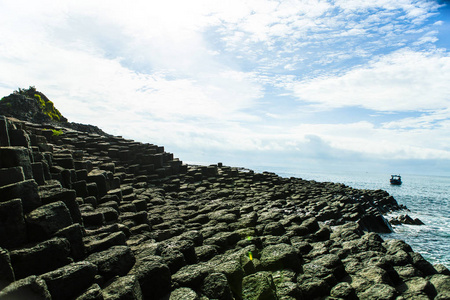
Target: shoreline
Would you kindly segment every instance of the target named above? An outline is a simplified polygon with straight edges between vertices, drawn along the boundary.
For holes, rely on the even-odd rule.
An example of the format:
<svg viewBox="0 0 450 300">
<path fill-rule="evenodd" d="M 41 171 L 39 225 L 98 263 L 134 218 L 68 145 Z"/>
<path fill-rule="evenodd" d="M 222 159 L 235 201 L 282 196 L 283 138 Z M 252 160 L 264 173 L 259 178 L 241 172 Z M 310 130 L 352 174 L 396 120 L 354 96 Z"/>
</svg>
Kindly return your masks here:
<svg viewBox="0 0 450 300">
<path fill-rule="evenodd" d="M 2 183 L 0 189 L 0 215 L 8 217 L 0 222 L 4 229 L 0 241 L 0 300 L 26 292 L 38 295 L 45 299 L 102 299 L 199 299 L 203 297 L 227 299 L 255 299 L 263 295 L 269 295 L 267 299 L 308 299 L 329 297 L 353 299 L 375 297 L 390 299 L 397 297 L 447 297 L 450 272 L 444 265 L 432 265 L 405 243 L 398 240 L 383 241 L 376 232 L 390 232 L 389 225 L 381 214 L 404 208 L 385 191 L 354 189 L 343 184 L 282 177 L 270 172 L 257 173 L 249 169 L 217 165 L 203 166 L 185 165 L 162 147 L 111 136 L 104 136 L 46 124 L 34 124 L 0 117 Z M 64 131 L 62 135 L 53 135 L 52 129 Z M 61 279 L 68 288 L 61 289 Z"/>
</svg>

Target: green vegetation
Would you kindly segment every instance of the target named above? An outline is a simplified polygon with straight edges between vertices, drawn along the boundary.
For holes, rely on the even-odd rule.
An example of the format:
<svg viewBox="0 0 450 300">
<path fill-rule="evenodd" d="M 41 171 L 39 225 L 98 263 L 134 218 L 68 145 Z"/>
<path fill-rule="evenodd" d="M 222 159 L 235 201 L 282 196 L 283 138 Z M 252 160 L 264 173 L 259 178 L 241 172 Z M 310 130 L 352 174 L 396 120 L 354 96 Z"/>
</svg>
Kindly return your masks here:
<svg viewBox="0 0 450 300">
<path fill-rule="evenodd" d="M 24 89 L 20 88 L 16 91 L 14 91 L 14 94 L 17 94 L 26 96 L 27 98 L 31 98 L 36 100 L 40 107 L 42 112 L 51 118 L 52 120 L 57 121 L 66 121 L 66 120 L 59 111 L 54 106 L 53 102 L 48 99 L 45 95 L 38 91 L 36 89 L 34 86 L 30 86 L 28 89 Z"/>
<path fill-rule="evenodd" d="M 59 136 L 65 133 L 61 130 L 58 130 L 52 129 L 53 134 L 51 135 L 55 136 Z"/>
</svg>

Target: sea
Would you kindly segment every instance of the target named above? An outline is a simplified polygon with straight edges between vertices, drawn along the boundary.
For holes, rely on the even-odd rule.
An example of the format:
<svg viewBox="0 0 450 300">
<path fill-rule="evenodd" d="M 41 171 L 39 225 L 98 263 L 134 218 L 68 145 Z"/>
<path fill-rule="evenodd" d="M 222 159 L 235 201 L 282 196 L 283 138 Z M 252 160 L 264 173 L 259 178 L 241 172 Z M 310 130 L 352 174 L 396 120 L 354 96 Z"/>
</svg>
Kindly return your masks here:
<svg viewBox="0 0 450 300">
<path fill-rule="evenodd" d="M 259 172 L 267 171 L 273 172 L 283 177 L 293 177 L 322 182 L 328 182 L 341 183 L 357 189 L 385 190 L 396 199 L 398 203 L 406 206 L 410 210 L 388 214 L 387 218 L 406 213 L 413 218 L 418 218 L 426 225 L 401 225 L 393 226 L 394 233 L 380 234 L 383 239 L 400 239 L 406 242 L 416 251 L 433 264 L 442 264 L 450 269 L 450 177 L 444 176 L 402 174 L 402 186 L 391 185 L 389 181 L 391 176 L 396 174 L 361 172 L 356 171 L 328 172 L 307 171 L 290 168 L 264 167 L 257 166 L 249 168 Z"/>
</svg>

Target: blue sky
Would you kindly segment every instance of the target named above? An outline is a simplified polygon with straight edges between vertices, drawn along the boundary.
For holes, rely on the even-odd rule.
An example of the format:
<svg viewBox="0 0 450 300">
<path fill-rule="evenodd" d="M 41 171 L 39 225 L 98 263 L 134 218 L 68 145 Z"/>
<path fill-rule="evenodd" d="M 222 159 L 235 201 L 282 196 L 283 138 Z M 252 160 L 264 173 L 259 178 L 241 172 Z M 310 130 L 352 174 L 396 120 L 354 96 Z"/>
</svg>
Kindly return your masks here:
<svg viewBox="0 0 450 300">
<path fill-rule="evenodd" d="M 121 1 L 0 1 L 0 95 L 7 95 L 17 88 L 33 85 L 55 102 L 57 107 L 70 121 L 94 124 L 111 133 L 140 141 L 163 145 L 183 161 L 209 164 L 222 161 L 226 164 L 241 166 L 292 167 L 297 169 L 322 170 L 356 169 L 368 171 L 450 174 L 450 9 L 447 1 L 338 0 L 334 1 L 311 0 L 289 1 L 254 0 L 134 1 L 132 5 Z"/>
</svg>

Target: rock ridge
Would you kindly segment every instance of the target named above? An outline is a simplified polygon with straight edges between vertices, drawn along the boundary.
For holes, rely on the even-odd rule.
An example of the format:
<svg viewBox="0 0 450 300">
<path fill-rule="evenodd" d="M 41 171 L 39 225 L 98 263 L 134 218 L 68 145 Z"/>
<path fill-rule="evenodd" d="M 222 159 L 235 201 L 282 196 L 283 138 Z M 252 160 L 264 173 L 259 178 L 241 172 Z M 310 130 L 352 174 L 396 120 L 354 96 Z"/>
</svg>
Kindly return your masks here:
<svg viewBox="0 0 450 300">
<path fill-rule="evenodd" d="M 161 146 L 142 143 L 90 130 L 90 125 L 65 126 L 60 124 L 36 123 L 0 116 L 0 299 L 282 299 L 450 299 L 450 271 L 444 266 L 431 264 L 401 240 L 383 240 L 378 234 L 392 231 L 389 222 L 383 217 L 384 213 L 404 209 L 387 192 L 380 190 L 360 190 L 336 183 L 309 181 L 298 178 L 283 178 L 271 172 L 260 173 L 222 165 L 198 166 L 184 164 Z"/>
</svg>

